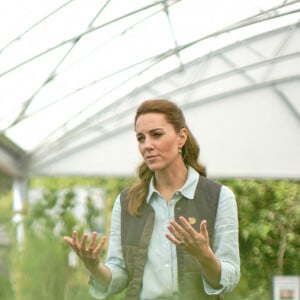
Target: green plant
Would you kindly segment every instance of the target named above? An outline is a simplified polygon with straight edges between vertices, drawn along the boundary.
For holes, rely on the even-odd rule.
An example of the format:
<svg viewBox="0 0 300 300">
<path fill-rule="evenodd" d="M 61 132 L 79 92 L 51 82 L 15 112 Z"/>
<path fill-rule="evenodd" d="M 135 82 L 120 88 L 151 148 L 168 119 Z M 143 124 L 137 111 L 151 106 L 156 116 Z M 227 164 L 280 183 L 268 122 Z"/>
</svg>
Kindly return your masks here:
<svg viewBox="0 0 300 300">
<path fill-rule="evenodd" d="M 87 289 L 87 284 L 88 274 L 81 264 L 74 266 L 68 264 L 69 253 L 72 252 L 69 246 L 61 239 L 65 235 L 70 235 L 75 228 L 81 233 L 86 229 L 86 223 L 75 216 L 73 209 L 77 204 L 75 198 L 75 194 L 72 189 L 67 190 L 62 194 L 60 191 L 53 189 L 45 189 L 39 200 L 27 208 L 27 214 L 24 219 L 25 242 L 21 249 L 17 246 L 14 250 L 14 255 L 17 259 L 13 262 L 15 277 L 16 300 L 25 300 L 40 299 L 47 300 L 60 299 L 65 300 L 69 299 L 76 300 L 90 299 Z M 93 210 L 92 202 L 89 202 L 89 209 Z M 93 218 L 89 219 L 92 223 Z"/>
<path fill-rule="evenodd" d="M 44 186 L 44 192 L 41 198 L 35 204 L 28 208 L 26 218 L 24 223 L 26 236 L 24 248 L 20 251 L 16 248 L 12 250 L 15 289 L 7 287 L 5 292 L 1 285 L 7 283 L 0 280 L 0 298 L 6 300 L 13 300 L 1 296 L 10 297 L 15 290 L 16 296 L 15 300 L 50 299 L 71 300 L 90 300 L 87 281 L 89 275 L 81 263 L 74 267 L 68 265 L 68 256 L 71 251 L 68 245 L 62 241 L 62 236 L 70 234 L 75 227 L 81 233 L 89 227 L 96 227 L 95 219 L 99 213 L 105 213 L 93 206 L 93 202 L 89 198 L 87 213 L 84 219 L 78 219 L 73 212 L 73 208 L 77 205 L 74 196 L 74 188 L 77 184 L 88 187 L 97 186 L 105 189 L 106 198 L 105 209 L 106 231 L 109 232 L 111 210 L 116 196 L 124 188 L 130 185 L 134 179 L 120 178 L 72 178 L 42 179 L 33 179 L 34 187 Z M 300 265 L 300 185 L 298 181 L 280 180 L 245 180 L 237 179 L 225 180 L 220 181 L 228 186 L 235 192 L 239 211 L 241 268 L 242 274 L 240 282 L 236 289 L 230 294 L 226 295 L 226 300 L 246 300 L 271 299 L 272 291 L 272 276 L 277 274 L 290 275 L 299 275 Z M 0 206 L 10 211 L 11 199 L 5 198 L 7 203 L 0 202 Z M 124 293 L 110 297 L 111 300 L 120 300 L 124 298 Z M 67 189 L 60 202 L 58 194 L 60 189 Z"/>
<path fill-rule="evenodd" d="M 242 277 L 239 285 L 229 298 L 234 300 L 239 299 L 247 299 L 251 300 L 262 299 L 271 299 L 272 291 L 272 277 L 275 275 L 299 275 L 300 265 L 300 238 L 299 234 L 300 230 L 300 185 L 298 181 L 280 180 L 223 180 L 223 183 L 231 187 L 235 193 L 239 210 L 240 242 L 241 264 Z"/>
</svg>

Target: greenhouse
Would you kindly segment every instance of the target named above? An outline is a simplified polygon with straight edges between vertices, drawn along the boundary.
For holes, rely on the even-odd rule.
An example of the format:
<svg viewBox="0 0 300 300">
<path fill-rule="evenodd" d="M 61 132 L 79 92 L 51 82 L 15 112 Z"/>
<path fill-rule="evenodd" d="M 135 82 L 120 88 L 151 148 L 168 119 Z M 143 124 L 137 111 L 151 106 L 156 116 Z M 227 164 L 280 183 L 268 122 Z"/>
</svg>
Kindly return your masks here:
<svg viewBox="0 0 300 300">
<path fill-rule="evenodd" d="M 300 216 L 300 1 L 292 0 L 126 0 L 122 1 L 102 0 L 74 0 L 30 1 L 13 0 L 1 2 L 0 75 L 0 266 L 0 298 L 6 300 L 44 299 L 76 299 L 75 282 L 81 282 L 77 297 L 89 299 L 87 277 L 83 269 L 71 277 L 68 267 L 61 272 L 67 281 L 61 280 L 61 286 L 51 277 L 56 294 L 46 292 L 47 286 L 43 286 L 44 294 L 38 294 L 37 287 L 31 284 L 38 276 L 26 279 L 22 277 L 29 270 L 34 274 L 39 265 L 34 266 L 18 260 L 21 267 L 10 273 L 10 259 L 2 258 L 19 249 L 24 240 L 37 239 L 36 243 L 46 243 L 26 231 L 27 226 L 36 227 L 30 218 L 38 218 L 38 226 L 58 230 L 54 223 L 69 224 L 64 230 L 74 228 L 77 216 L 59 215 L 58 211 L 74 204 L 84 194 L 87 199 L 102 198 L 104 203 L 86 210 L 90 227 L 95 226 L 100 233 L 109 231 L 110 214 L 115 197 L 121 190 L 134 181 L 137 167 L 141 161 L 134 129 L 134 118 L 137 107 L 146 99 L 168 99 L 176 103 L 184 112 L 188 126 L 199 143 L 201 151 L 200 158 L 207 170 L 207 176 L 230 186 L 235 192 L 239 209 L 241 261 L 249 263 L 243 273 L 254 280 L 242 277 L 236 292 L 225 299 L 266 299 L 276 294 L 272 289 L 272 278 L 276 275 L 299 276 Z M 58 268 L 66 263 L 63 253 L 61 260 L 52 263 Z M 1 293 L 2 285 L 7 286 L 9 281 L 12 290 Z M 51 210 L 50 201 L 58 210 L 48 215 L 44 212 Z M 66 251 L 66 247 L 55 249 L 57 256 Z M 299 300 L 299 292 L 293 296 L 292 300 Z M 255 270 L 266 271 L 258 277 Z M 261 288 L 255 286 L 258 281 L 262 282 Z M 34 202 L 28 198 L 35 193 Z M 79 224 L 82 231 L 87 224 Z M 57 242 L 57 236 L 53 235 L 53 243 Z"/>
</svg>

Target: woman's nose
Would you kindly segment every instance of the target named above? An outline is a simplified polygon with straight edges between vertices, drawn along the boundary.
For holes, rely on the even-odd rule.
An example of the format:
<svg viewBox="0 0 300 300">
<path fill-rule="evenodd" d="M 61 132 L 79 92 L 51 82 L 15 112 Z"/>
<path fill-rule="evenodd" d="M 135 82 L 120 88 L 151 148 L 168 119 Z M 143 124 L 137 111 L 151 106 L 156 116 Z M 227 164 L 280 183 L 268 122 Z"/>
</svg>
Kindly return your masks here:
<svg viewBox="0 0 300 300">
<path fill-rule="evenodd" d="M 153 144 L 151 140 L 152 139 L 146 138 L 144 144 L 145 149 L 152 149 L 153 148 Z"/>
</svg>

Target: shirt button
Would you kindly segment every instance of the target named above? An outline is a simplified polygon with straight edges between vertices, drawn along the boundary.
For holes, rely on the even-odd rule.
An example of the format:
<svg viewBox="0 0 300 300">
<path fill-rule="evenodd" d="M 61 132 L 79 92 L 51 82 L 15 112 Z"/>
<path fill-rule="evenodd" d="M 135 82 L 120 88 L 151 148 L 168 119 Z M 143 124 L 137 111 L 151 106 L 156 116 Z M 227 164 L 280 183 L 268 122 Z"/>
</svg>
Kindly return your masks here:
<svg viewBox="0 0 300 300">
<path fill-rule="evenodd" d="M 169 264 L 165 264 L 165 267 L 168 268 L 169 266 Z"/>
</svg>

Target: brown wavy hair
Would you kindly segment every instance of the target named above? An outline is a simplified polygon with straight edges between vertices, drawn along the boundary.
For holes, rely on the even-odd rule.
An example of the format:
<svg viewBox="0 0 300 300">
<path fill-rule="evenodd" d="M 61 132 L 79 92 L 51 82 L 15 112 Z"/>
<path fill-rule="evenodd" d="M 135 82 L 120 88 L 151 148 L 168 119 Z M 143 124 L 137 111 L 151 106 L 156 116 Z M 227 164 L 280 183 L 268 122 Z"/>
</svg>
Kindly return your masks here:
<svg viewBox="0 0 300 300">
<path fill-rule="evenodd" d="M 182 110 L 174 103 L 165 99 L 155 99 L 151 100 L 147 100 L 141 103 L 136 112 L 134 125 L 135 125 L 139 116 L 149 113 L 159 113 L 164 115 L 168 123 L 172 125 L 178 134 L 182 128 L 186 128 L 188 131 L 188 136 L 185 144 L 182 149 L 182 155 L 185 165 L 188 165 L 194 168 L 197 172 L 203 176 L 206 176 L 206 169 L 198 160 L 200 149 L 196 139 L 188 128 Z M 138 182 L 129 188 L 127 196 L 129 214 L 137 216 L 140 215 L 142 207 L 145 203 L 150 181 L 154 174 L 143 161 L 137 168 Z"/>
</svg>

